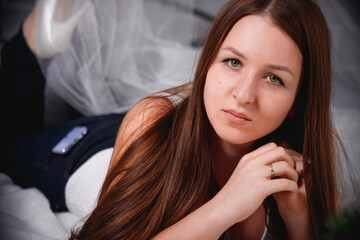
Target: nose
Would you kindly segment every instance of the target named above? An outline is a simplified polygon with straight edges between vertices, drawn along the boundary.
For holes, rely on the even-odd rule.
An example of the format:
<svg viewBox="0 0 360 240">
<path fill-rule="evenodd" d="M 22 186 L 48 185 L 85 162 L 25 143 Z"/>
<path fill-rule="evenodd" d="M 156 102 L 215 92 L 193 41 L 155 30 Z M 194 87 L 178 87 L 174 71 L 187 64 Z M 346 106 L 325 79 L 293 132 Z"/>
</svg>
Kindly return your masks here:
<svg viewBox="0 0 360 240">
<path fill-rule="evenodd" d="M 247 75 L 245 76 L 245 75 L 238 78 L 240 79 L 237 80 L 235 88 L 233 90 L 232 94 L 235 100 L 240 104 L 247 104 L 255 102 L 257 94 L 257 91 L 256 80 L 254 76 Z"/>
</svg>

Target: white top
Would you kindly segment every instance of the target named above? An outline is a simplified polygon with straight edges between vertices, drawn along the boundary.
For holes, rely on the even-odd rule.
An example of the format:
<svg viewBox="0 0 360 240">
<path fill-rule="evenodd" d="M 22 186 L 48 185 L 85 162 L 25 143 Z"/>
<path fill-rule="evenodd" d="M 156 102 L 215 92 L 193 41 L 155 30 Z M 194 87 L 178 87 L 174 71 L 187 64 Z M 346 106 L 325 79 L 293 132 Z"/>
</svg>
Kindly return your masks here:
<svg viewBox="0 0 360 240">
<path fill-rule="evenodd" d="M 107 172 L 113 150 L 113 148 L 109 148 L 100 151 L 92 156 L 71 175 L 65 187 L 65 200 L 69 211 L 75 214 L 80 217 L 84 217 L 91 212 L 94 208 L 96 204 L 98 197 L 100 191 Z M 170 95 L 162 91 L 161 95 L 167 97 L 175 106 L 179 104 L 183 97 L 178 95 Z"/>
<path fill-rule="evenodd" d="M 75 214 L 81 218 L 85 217 L 88 214 L 93 210 L 96 204 L 101 187 L 105 178 L 110 161 L 113 150 L 113 148 L 109 148 L 102 150 L 95 154 L 90 158 L 73 173 L 70 177 L 65 187 L 65 200 L 69 211 Z"/>
</svg>

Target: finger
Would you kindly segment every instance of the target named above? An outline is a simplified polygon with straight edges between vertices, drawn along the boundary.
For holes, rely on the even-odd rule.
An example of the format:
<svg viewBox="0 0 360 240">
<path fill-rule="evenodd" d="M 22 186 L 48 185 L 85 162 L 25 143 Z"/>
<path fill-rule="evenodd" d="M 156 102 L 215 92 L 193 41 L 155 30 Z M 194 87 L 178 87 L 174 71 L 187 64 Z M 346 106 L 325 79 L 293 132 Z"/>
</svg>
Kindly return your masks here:
<svg viewBox="0 0 360 240">
<path fill-rule="evenodd" d="M 302 158 L 302 154 L 299 153 L 292 149 L 286 148 L 285 147 L 285 151 L 291 156 L 299 158 L 299 157 Z"/>
<path fill-rule="evenodd" d="M 299 153 L 291 149 L 285 149 L 287 153 L 291 156 L 295 163 L 295 169 L 298 173 L 300 175 L 304 174 L 303 173 L 303 158 L 302 154 Z"/>
<path fill-rule="evenodd" d="M 271 143 L 266 144 L 249 153 L 245 155 L 245 158 L 249 159 L 253 159 L 271 150 L 276 148 L 277 146 L 276 144 L 271 142 Z"/>
<path fill-rule="evenodd" d="M 282 147 L 291 149 L 291 145 L 286 142 L 286 141 L 281 140 L 277 142 L 277 145 Z"/>
<path fill-rule="evenodd" d="M 303 161 L 301 157 L 301 160 L 297 160 L 296 163 L 295 168 L 296 172 L 300 175 L 303 175 Z"/>
<path fill-rule="evenodd" d="M 257 157 L 262 159 L 258 161 L 262 161 L 263 165 L 269 165 L 272 163 L 279 161 L 283 161 L 287 162 L 293 169 L 295 166 L 294 160 L 291 157 L 286 151 L 283 147 L 277 147 L 275 148 L 270 150 Z"/>
<path fill-rule="evenodd" d="M 296 151 L 292 149 L 290 145 L 283 141 L 281 142 L 279 142 L 278 145 L 284 147 L 286 152 L 292 157 L 295 162 L 298 160 L 302 161 L 303 159 L 303 157 L 301 153 L 297 152 Z"/>
<path fill-rule="evenodd" d="M 265 185 L 265 192 L 268 196 L 269 195 L 279 192 L 288 191 L 294 192 L 298 191 L 298 187 L 297 183 L 291 180 L 284 178 L 280 178 L 278 179 L 274 179 L 270 181 Z"/>
<path fill-rule="evenodd" d="M 300 157 L 301 161 L 304 161 L 304 158 L 302 154 L 295 151 L 291 149 L 286 149 L 287 152 L 292 156 L 297 157 L 298 160 Z M 308 164 L 311 164 L 311 159 L 309 159 L 307 160 Z"/>
<path fill-rule="evenodd" d="M 282 178 L 286 178 L 296 182 L 298 181 L 299 176 L 295 169 L 288 164 L 287 162 L 283 161 L 279 161 L 271 164 L 273 172 L 271 169 L 270 165 L 269 167 L 266 174 L 268 178 L 273 179 Z"/>
</svg>

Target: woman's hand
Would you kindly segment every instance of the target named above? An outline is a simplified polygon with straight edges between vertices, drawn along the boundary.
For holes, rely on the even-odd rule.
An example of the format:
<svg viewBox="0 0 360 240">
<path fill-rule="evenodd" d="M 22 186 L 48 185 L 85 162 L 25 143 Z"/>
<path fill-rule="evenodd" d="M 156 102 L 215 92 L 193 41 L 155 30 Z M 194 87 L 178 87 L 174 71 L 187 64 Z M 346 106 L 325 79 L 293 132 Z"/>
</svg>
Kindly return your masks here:
<svg viewBox="0 0 360 240">
<path fill-rule="evenodd" d="M 243 156 L 234 171 L 229 180 L 215 197 L 224 215 L 231 225 L 244 220 L 250 216 L 262 203 L 267 196 L 276 193 L 292 193 L 296 194 L 299 192 L 298 185 L 299 172 L 295 170 L 296 166 L 293 158 L 285 148 L 279 147 L 274 143 L 269 143 Z M 278 199 L 282 204 L 286 204 L 291 201 L 295 205 L 300 203 L 296 200 L 292 200 L 294 195 L 278 195 Z M 275 178 L 271 175 L 270 164 L 275 171 Z"/>
<path fill-rule="evenodd" d="M 263 202 L 266 197 L 272 194 L 283 192 L 289 192 L 294 193 L 298 192 L 298 184 L 297 182 L 299 177 L 294 160 L 286 149 L 282 147 L 278 147 L 275 143 L 269 143 L 243 156 L 236 167 L 231 176 L 224 186 L 215 197 L 187 216 L 175 224 L 158 234 L 154 239 L 218 239 L 224 231 L 233 225 L 246 219 L 256 211 Z M 286 195 L 278 195 L 281 204 L 286 204 L 289 199 Z M 272 165 L 275 170 L 275 178 L 272 176 L 269 165 Z M 299 204 L 295 200 L 294 205 Z"/>
<path fill-rule="evenodd" d="M 274 193 L 273 196 L 275 198 L 279 212 L 285 223 L 288 234 L 289 239 L 312 239 L 310 234 L 311 230 L 309 213 L 308 208 L 307 195 L 305 187 L 304 179 L 302 178 L 303 174 L 303 159 L 301 154 L 294 151 L 290 149 L 286 149 L 287 154 L 292 158 L 295 164 L 295 169 L 299 177 L 298 182 L 298 186 L 297 190 L 293 191 L 285 191 Z M 276 172 L 276 165 L 273 166 Z"/>
</svg>

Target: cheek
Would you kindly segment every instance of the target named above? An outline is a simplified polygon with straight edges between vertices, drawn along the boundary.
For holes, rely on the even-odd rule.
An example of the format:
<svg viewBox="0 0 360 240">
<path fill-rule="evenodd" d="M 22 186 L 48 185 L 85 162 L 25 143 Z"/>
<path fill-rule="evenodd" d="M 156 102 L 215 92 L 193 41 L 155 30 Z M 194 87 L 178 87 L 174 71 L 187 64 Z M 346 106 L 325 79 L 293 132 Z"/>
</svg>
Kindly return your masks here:
<svg viewBox="0 0 360 240">
<path fill-rule="evenodd" d="M 210 68 L 207 75 L 204 88 L 204 97 L 205 107 L 208 103 L 209 106 L 209 102 L 213 102 L 217 100 L 215 100 L 218 96 L 218 94 L 216 94 L 217 88 L 218 90 L 221 84 L 221 80 L 218 77 L 215 71 L 211 68 Z"/>
<path fill-rule="evenodd" d="M 223 81 L 219 78 L 218 78 L 217 74 L 211 73 L 211 71 L 209 71 L 205 82 L 204 88 L 204 92 L 203 96 L 204 100 L 204 106 L 208 117 L 211 123 L 213 123 L 214 117 L 216 116 L 222 102 L 224 102 L 224 95 L 223 91 L 224 86 Z"/>
<path fill-rule="evenodd" d="M 204 90 L 203 99 L 204 97 L 204 103 L 206 111 L 207 112 L 211 111 L 211 107 L 215 105 L 213 104 L 217 101 L 216 99 L 217 95 L 215 94 L 214 93 L 214 87 L 211 81 L 207 78 L 205 83 Z"/>
<path fill-rule="evenodd" d="M 284 95 L 280 97 L 277 95 L 262 100 L 262 107 L 263 119 L 267 121 L 269 123 L 271 123 L 272 127 L 275 128 L 279 127 L 281 125 L 288 115 L 293 104 L 294 98 L 292 95 Z"/>
<path fill-rule="evenodd" d="M 212 104 L 208 101 L 211 101 L 212 97 L 211 96 L 211 90 L 209 84 L 208 78 L 207 76 L 205 83 L 203 93 L 203 98 L 204 102 L 205 110 L 208 111 L 208 106 Z"/>
<path fill-rule="evenodd" d="M 222 100 L 231 93 L 231 89 L 234 88 L 235 81 L 227 74 L 222 71 L 222 66 L 218 64 L 214 64 L 208 71 L 208 73 L 206 79 L 204 90 L 204 95 L 210 96 L 213 102 L 217 101 L 214 99 Z"/>
</svg>

